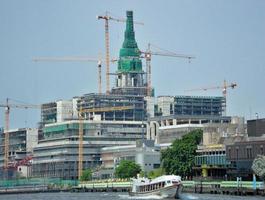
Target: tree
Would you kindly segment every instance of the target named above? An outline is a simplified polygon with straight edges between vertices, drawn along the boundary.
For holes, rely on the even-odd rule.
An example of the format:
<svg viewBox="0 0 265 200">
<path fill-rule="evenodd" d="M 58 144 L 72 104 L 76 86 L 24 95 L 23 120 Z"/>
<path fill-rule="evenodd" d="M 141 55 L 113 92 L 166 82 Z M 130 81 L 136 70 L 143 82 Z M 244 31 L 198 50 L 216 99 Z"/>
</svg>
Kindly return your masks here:
<svg viewBox="0 0 265 200">
<path fill-rule="evenodd" d="M 155 169 L 149 172 L 148 174 L 148 178 L 153 179 L 157 177 L 161 176 L 165 174 L 165 170 L 162 168 L 157 168 L 159 169 Z"/>
<path fill-rule="evenodd" d="M 91 180 L 92 176 L 92 171 L 89 169 L 87 169 L 83 171 L 80 179 L 82 181 L 87 181 Z"/>
<path fill-rule="evenodd" d="M 135 177 L 141 172 L 141 168 L 140 165 L 136 164 L 134 161 L 126 160 L 122 160 L 119 165 L 115 170 L 115 173 L 116 177 L 121 178 L 130 178 Z"/>
<path fill-rule="evenodd" d="M 194 130 L 185 135 L 180 139 L 176 139 L 170 147 L 165 150 L 162 151 L 161 155 L 162 165 L 165 170 L 167 174 L 174 174 L 182 176 L 192 176 L 192 167 L 194 166 L 194 162 L 196 153 L 197 145 L 201 143 L 202 137 L 202 130 Z"/>
</svg>

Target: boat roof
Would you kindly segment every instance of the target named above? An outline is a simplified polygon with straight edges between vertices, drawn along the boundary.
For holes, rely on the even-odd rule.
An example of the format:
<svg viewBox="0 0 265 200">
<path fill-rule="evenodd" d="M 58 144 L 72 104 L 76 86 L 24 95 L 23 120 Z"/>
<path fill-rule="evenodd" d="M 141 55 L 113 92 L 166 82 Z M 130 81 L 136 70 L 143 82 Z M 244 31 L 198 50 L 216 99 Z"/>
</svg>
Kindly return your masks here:
<svg viewBox="0 0 265 200">
<path fill-rule="evenodd" d="M 174 180 L 181 181 L 181 177 L 180 176 L 172 175 L 165 175 L 158 177 L 154 179 L 151 181 L 152 183 L 164 181 L 170 180 Z"/>
</svg>

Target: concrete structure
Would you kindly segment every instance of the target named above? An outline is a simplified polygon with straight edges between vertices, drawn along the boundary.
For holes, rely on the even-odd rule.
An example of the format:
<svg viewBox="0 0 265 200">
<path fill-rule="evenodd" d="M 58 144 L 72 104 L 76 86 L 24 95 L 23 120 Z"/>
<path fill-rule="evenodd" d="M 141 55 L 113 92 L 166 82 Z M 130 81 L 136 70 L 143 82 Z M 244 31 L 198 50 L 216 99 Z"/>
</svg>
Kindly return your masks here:
<svg viewBox="0 0 265 200">
<path fill-rule="evenodd" d="M 60 100 L 43 104 L 41 106 L 41 127 L 45 125 L 46 124 L 61 122 L 68 120 L 75 119 L 77 119 L 78 116 L 77 103 L 78 98 L 76 97 L 75 97 L 71 100 Z"/>
<path fill-rule="evenodd" d="M 205 116 L 222 116 L 224 111 L 225 105 L 225 98 L 223 97 L 218 97 L 196 96 L 158 96 L 157 101 L 157 103 L 155 111 L 155 116 L 181 115 Z"/>
<path fill-rule="evenodd" d="M 197 116 L 192 115 L 188 116 L 177 115 L 169 115 L 171 116 L 159 117 L 152 118 L 148 125 L 147 138 L 153 139 L 161 148 L 165 148 L 169 146 L 176 139 L 180 139 L 184 135 L 188 133 L 193 130 L 199 129 L 203 130 L 203 137 L 202 144 L 198 146 L 197 152 L 198 154 L 195 159 L 195 165 L 193 168 L 195 176 L 201 176 L 215 179 L 220 178 L 224 179 L 227 174 L 227 170 L 232 168 L 231 162 L 226 159 L 226 155 L 225 144 L 231 144 L 238 138 L 244 138 L 246 135 L 244 120 L 244 118 L 238 117 L 210 116 Z"/>
<path fill-rule="evenodd" d="M 10 162 L 14 162 L 22 159 L 28 154 L 32 154 L 32 152 L 33 148 L 37 145 L 38 141 L 38 133 L 39 133 L 38 129 L 28 128 L 21 128 L 19 129 L 15 129 L 9 130 L 9 160 Z M 0 165 L 2 168 L 3 164 L 3 160 L 4 144 L 4 135 L 2 132 L 0 135 Z"/>
<path fill-rule="evenodd" d="M 247 122 L 247 132 L 249 137 L 258 137 L 264 135 L 265 135 L 265 118 L 261 119 L 259 119 L 249 120 Z"/>
<path fill-rule="evenodd" d="M 21 128 L 19 129 L 15 129 L 9 130 L 9 166 L 16 166 L 16 164 L 26 158 L 27 156 L 32 155 L 34 146 L 37 146 L 39 134 L 39 130 L 38 129 L 28 128 Z M 2 131 L 0 134 L 0 168 L 2 168 L 4 164 L 4 142 L 5 138 L 3 133 L 3 129 L 1 129 Z M 9 173 L 9 177 L 14 177 L 15 173 L 12 168 Z M 3 173 L 2 175 L 3 170 L 0 170 L 0 177 L 2 177 Z"/>
<path fill-rule="evenodd" d="M 205 124 L 203 128 L 203 139 L 202 144 L 198 146 L 197 153 L 198 154 L 195 158 L 195 165 L 193 168 L 196 176 L 201 176 L 210 178 L 215 179 L 228 179 L 228 170 L 233 168 L 232 164 L 226 157 L 226 145 L 232 144 L 236 141 L 240 141 L 246 137 L 246 133 L 245 129 L 244 120 L 243 118 L 236 117 L 232 117 L 230 123 L 219 123 Z"/>
<path fill-rule="evenodd" d="M 139 140 L 136 146 L 137 149 L 135 158 L 135 162 L 139 164 L 146 175 L 151 171 L 160 167 L 160 152 L 157 150 L 161 150 L 154 146 L 154 141 L 149 140 L 145 140 L 143 143 L 140 141 Z"/>
<path fill-rule="evenodd" d="M 146 131 L 146 100 L 144 99 L 146 95 L 146 87 L 140 54 L 135 38 L 133 24 L 133 15 L 131 11 L 127 11 L 127 17 L 125 35 L 124 41 L 120 53 L 116 78 L 116 84 L 109 95 L 92 93 L 83 95 L 79 97 L 75 97 L 71 100 L 67 101 L 62 100 L 45 104 L 42 105 L 41 113 L 44 137 L 34 150 L 33 165 L 33 175 L 38 176 L 61 177 L 67 179 L 77 179 L 78 154 L 78 126 L 78 113 L 81 109 L 86 111 L 83 112 L 84 122 L 84 158 L 83 169 L 92 167 L 93 168 L 101 164 L 100 155 L 100 149 L 104 147 L 130 145 L 135 144 L 136 140 L 143 138 Z M 116 107 L 119 106 L 132 106 L 133 108 L 129 110 L 115 111 L 101 111 L 97 112 L 91 111 L 87 111 L 87 109 L 95 109 L 105 107 Z"/>
<path fill-rule="evenodd" d="M 250 180 L 252 179 L 252 175 L 253 173 L 251 168 L 253 161 L 256 157 L 258 155 L 265 155 L 265 137 L 249 137 L 244 140 L 235 142 L 234 144 L 227 145 L 226 148 L 227 156 L 227 160 L 231 162 L 233 166 L 233 169 L 229 170 L 228 172 L 231 176 L 238 177 L 243 177 Z"/>
<path fill-rule="evenodd" d="M 227 174 L 227 169 L 230 167 L 231 163 L 226 158 L 225 144 L 217 144 L 215 145 L 199 146 L 197 152 L 198 155 L 195 158 L 195 165 L 193 168 L 195 176 L 200 177 L 205 177 L 215 179 L 222 179 L 224 180 Z"/>
<path fill-rule="evenodd" d="M 155 105 L 156 107 L 155 102 L 155 97 L 145 96 L 147 97 L 144 97 L 145 102 L 146 100 L 146 111 L 147 119 L 153 118 L 155 115 Z"/>
<path fill-rule="evenodd" d="M 151 171 L 155 169 L 160 167 L 160 153 L 158 148 L 154 146 L 154 141 L 146 140 L 145 139 L 143 143 L 142 140 L 138 140 L 135 145 L 123 146 L 105 147 L 101 149 L 102 169 L 99 173 L 100 173 L 102 177 L 106 178 L 113 177 L 114 175 L 115 169 L 119 164 L 122 160 L 129 160 L 134 161 L 141 166 L 142 170 L 147 174 Z"/>
<path fill-rule="evenodd" d="M 79 134 L 79 121 L 75 120 L 58 123 L 48 124 L 43 129 L 44 139 L 39 141 L 39 144 L 34 148 L 33 167 L 33 176 L 50 177 L 58 177 L 66 179 L 76 179 L 78 174 L 78 156 Z M 100 149 L 104 147 L 115 146 L 134 145 L 136 141 L 140 139 L 146 130 L 142 125 L 143 125 L 142 121 L 100 121 L 84 120 L 84 158 L 83 169 L 90 168 L 95 168 L 101 165 L 102 162 L 100 156 Z"/>
<path fill-rule="evenodd" d="M 23 165 L 19 165 L 17 168 L 17 171 L 18 177 L 28 178 L 32 176 L 32 166 Z"/>
<path fill-rule="evenodd" d="M 86 119 L 92 119 L 94 115 L 94 114 L 99 115 L 101 116 L 97 119 L 99 119 L 103 121 L 107 120 L 116 121 L 145 121 L 146 119 L 146 101 L 145 101 L 143 96 L 125 95 L 112 95 L 98 94 L 90 93 L 92 94 L 87 94 L 80 97 L 78 101 L 77 108 L 79 111 L 81 106 L 83 110 L 84 109 L 90 109 L 102 107 L 133 106 L 133 109 L 120 111 L 115 111 L 99 112 L 93 113 L 95 112 L 85 112 L 84 115 Z"/>
<path fill-rule="evenodd" d="M 151 118 L 148 124 L 147 129 L 147 139 L 155 140 L 156 144 L 171 143 L 175 139 L 181 137 L 192 130 L 197 129 L 203 129 L 205 134 L 204 139 L 209 141 L 209 143 L 214 143 L 214 141 L 211 142 L 210 140 L 214 140 L 214 131 L 219 136 L 225 136 L 231 134 L 241 134 L 245 133 L 245 127 L 243 118 L 234 117 L 214 116 L 195 116 L 191 115 L 187 116 L 179 115 L 171 115 L 169 116 L 164 116 Z"/>
</svg>

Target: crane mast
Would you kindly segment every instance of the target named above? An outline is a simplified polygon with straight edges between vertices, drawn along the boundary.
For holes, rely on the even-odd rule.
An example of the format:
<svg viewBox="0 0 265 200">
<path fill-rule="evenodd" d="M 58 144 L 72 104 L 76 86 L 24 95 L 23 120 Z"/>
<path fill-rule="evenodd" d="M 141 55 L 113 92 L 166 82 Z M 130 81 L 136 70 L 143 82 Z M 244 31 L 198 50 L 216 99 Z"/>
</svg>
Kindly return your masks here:
<svg viewBox="0 0 265 200">
<path fill-rule="evenodd" d="M 0 104 L 0 107 L 4 107 L 5 109 L 5 120 L 4 137 L 4 170 L 7 172 L 9 165 L 9 133 L 10 115 L 10 108 L 20 108 L 24 109 L 33 108 L 40 108 L 40 106 L 36 105 L 30 105 L 14 104 L 10 104 L 9 102 L 9 98 L 6 99 L 6 104 Z M 6 172 L 6 178 L 8 178 L 8 174 Z"/>
<path fill-rule="evenodd" d="M 105 20 L 105 36 L 106 56 L 105 60 L 106 64 L 106 93 L 109 94 L 110 92 L 110 80 L 109 76 L 110 68 L 110 53 L 109 36 L 109 20 Z"/>
<path fill-rule="evenodd" d="M 83 125 L 83 118 L 82 113 L 83 115 L 83 110 L 81 106 L 79 113 L 78 118 L 79 116 L 79 146 L 78 150 L 79 148 L 78 159 L 78 177 L 80 181 L 82 175 L 83 169 L 83 130 L 84 132 Z"/>
<path fill-rule="evenodd" d="M 9 116 L 10 112 L 9 101 L 7 97 L 6 101 L 5 114 L 5 134 L 4 151 L 4 169 L 6 170 L 8 169 L 9 157 Z"/>
<path fill-rule="evenodd" d="M 133 106 L 123 106 L 107 107 L 103 107 L 87 109 L 83 109 L 83 107 L 81 106 L 78 112 L 79 126 L 79 135 L 78 160 L 78 177 L 80 181 L 83 171 L 83 148 L 84 144 L 83 140 L 84 132 L 84 119 L 83 114 L 89 112 L 94 112 L 92 113 L 99 112 L 104 112 L 117 111 L 130 110 L 134 108 Z"/>
</svg>

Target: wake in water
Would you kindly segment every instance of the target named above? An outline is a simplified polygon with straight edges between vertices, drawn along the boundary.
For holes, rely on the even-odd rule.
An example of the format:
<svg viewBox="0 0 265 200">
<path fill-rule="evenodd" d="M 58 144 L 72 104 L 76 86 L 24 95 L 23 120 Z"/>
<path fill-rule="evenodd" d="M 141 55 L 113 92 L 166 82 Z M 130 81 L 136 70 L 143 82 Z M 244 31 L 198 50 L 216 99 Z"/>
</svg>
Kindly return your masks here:
<svg viewBox="0 0 265 200">
<path fill-rule="evenodd" d="M 125 195 L 119 195 L 119 198 L 124 199 L 140 199 L 138 200 L 143 199 L 164 199 L 162 198 L 164 197 L 155 195 L 145 196 L 140 197 Z M 179 194 L 179 199 L 182 200 L 190 200 L 199 199 L 199 198 L 190 194 Z"/>
<path fill-rule="evenodd" d="M 185 194 L 181 193 L 180 195 L 179 193 L 179 199 L 184 200 L 188 200 L 199 199 L 199 198 L 190 194 Z"/>
<path fill-rule="evenodd" d="M 163 197 L 155 195 L 145 196 L 140 197 L 134 196 L 124 195 L 120 195 L 118 196 L 122 199 L 134 199 L 132 200 L 137 199 L 163 199 Z"/>
</svg>

